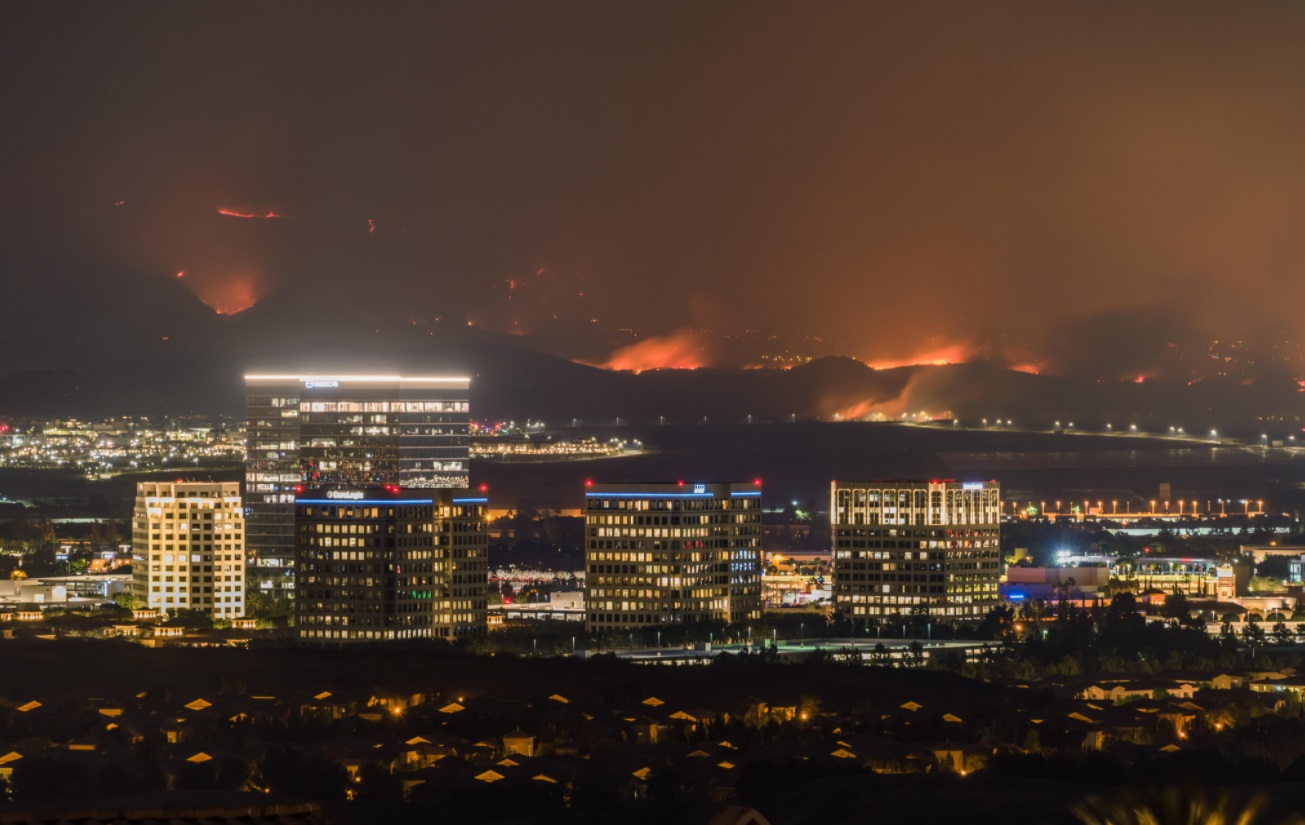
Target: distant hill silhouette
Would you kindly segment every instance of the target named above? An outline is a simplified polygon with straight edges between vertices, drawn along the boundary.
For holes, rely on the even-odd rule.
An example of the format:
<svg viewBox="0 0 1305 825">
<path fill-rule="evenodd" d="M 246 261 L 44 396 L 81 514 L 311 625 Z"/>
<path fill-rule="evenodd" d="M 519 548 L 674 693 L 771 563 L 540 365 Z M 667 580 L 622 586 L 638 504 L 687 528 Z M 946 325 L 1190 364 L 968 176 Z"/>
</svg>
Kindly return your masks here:
<svg viewBox="0 0 1305 825">
<path fill-rule="evenodd" d="M 825 358 L 788 370 L 713 368 L 622 373 L 586 366 L 539 351 L 530 337 L 501 335 L 466 326 L 412 326 L 350 316 L 315 296 L 310 283 L 291 284 L 235 317 L 216 316 L 178 282 L 116 273 L 94 288 L 59 291 L 58 284 L 16 284 L 10 299 L 33 308 L 30 318 L 14 326 L 0 343 L 9 372 L 0 364 L 0 416 L 103 416 L 122 414 L 242 414 L 242 374 L 247 371 L 367 371 L 452 372 L 473 377 L 473 415 L 485 419 L 542 419 L 554 424 L 579 419 L 591 424 L 648 421 L 760 421 L 909 416 L 958 417 L 970 422 L 985 418 L 1041 426 L 1057 419 L 1093 426 L 1134 424 L 1155 431 L 1177 423 L 1193 432 L 1211 427 L 1267 428 L 1277 433 L 1299 429 L 1303 397 L 1292 381 L 1231 382 L 1106 382 L 1024 374 L 990 362 L 877 370 L 851 358 Z M 48 314 L 61 308 L 71 317 L 93 316 L 104 320 L 86 328 L 71 329 L 52 322 Z"/>
</svg>

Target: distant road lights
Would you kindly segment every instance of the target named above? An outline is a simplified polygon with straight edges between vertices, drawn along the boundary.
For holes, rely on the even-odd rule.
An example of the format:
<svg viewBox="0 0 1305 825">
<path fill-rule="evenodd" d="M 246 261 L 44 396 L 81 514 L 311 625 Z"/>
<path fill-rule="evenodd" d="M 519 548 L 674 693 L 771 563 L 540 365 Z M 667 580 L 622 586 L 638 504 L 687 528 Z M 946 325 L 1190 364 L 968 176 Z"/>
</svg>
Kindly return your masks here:
<svg viewBox="0 0 1305 825">
<path fill-rule="evenodd" d="M 1106 423 L 1105 427 L 1107 431 L 1113 431 L 1113 427 L 1111 423 Z"/>
<path fill-rule="evenodd" d="M 1136 432 L 1137 430 L 1137 425 L 1133 424 L 1131 425 L 1130 426 L 1130 431 L 1132 432 Z"/>
<path fill-rule="evenodd" d="M 1058 420 L 1056 421 L 1055 422 L 1055 426 L 1056 428 L 1060 428 L 1062 426 L 1060 421 Z"/>
<path fill-rule="evenodd" d="M 1179 434 L 1183 434 L 1184 433 L 1184 429 L 1181 427 L 1179 427 L 1177 431 Z"/>
<path fill-rule="evenodd" d="M 1176 433 L 1176 427 L 1172 426 L 1169 427 L 1169 432 L 1172 433 Z"/>
<path fill-rule="evenodd" d="M 1210 433 L 1210 437 L 1213 438 L 1217 438 L 1218 436 L 1217 430 L 1213 429 L 1211 429 Z"/>
</svg>

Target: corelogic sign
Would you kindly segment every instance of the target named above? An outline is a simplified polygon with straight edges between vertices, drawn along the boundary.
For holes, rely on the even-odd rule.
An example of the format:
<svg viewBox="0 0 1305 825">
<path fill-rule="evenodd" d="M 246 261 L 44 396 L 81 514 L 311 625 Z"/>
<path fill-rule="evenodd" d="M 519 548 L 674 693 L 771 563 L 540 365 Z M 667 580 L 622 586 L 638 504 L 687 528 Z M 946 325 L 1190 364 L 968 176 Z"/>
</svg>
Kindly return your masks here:
<svg viewBox="0 0 1305 825">
<path fill-rule="evenodd" d="M 347 500 L 362 500 L 365 494 L 361 491 L 341 490 L 329 490 L 325 493 L 328 499 Z"/>
</svg>

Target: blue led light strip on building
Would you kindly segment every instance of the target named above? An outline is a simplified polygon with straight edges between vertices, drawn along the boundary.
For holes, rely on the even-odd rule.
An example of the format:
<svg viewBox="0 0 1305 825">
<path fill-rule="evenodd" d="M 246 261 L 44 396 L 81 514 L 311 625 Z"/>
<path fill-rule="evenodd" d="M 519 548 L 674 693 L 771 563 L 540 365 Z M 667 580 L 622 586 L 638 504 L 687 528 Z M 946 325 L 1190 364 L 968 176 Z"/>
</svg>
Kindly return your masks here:
<svg viewBox="0 0 1305 825">
<path fill-rule="evenodd" d="M 456 504 L 477 503 L 488 503 L 488 498 L 455 498 L 451 501 Z"/>
<path fill-rule="evenodd" d="M 422 504 L 434 504 L 433 500 L 402 499 L 386 500 L 311 499 L 297 499 L 294 504 L 348 505 L 399 505 Z"/>
<path fill-rule="evenodd" d="M 588 492 L 585 497 L 594 498 L 635 498 L 639 499 L 648 498 L 714 498 L 714 494 L 710 493 L 612 493 Z"/>
<path fill-rule="evenodd" d="M 734 496 L 761 496 L 761 491 L 749 491 L 747 492 L 733 492 L 729 495 Z"/>
</svg>

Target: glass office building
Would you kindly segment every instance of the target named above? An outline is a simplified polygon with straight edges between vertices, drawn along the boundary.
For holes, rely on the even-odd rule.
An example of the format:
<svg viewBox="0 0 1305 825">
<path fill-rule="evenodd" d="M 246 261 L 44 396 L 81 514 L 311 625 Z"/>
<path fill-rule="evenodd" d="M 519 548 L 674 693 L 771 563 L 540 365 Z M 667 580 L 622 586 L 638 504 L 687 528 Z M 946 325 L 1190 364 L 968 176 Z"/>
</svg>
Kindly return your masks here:
<svg viewBox="0 0 1305 825">
<path fill-rule="evenodd" d="M 867 622 L 924 613 L 953 622 L 980 621 L 998 602 L 998 583 L 1001 571 L 1000 547 L 1001 507 L 999 483 L 947 481 L 914 481 L 832 482 L 831 513 L 833 548 L 833 592 L 835 609 L 842 617 Z"/>
<path fill-rule="evenodd" d="M 415 489 L 465 488 L 468 484 L 469 454 L 469 378 L 444 376 L 259 374 L 245 376 L 247 412 L 246 504 L 247 553 L 258 568 L 284 568 L 287 575 L 294 555 L 294 500 L 296 487 L 310 486 L 325 489 L 392 484 Z"/>
<path fill-rule="evenodd" d="M 586 489 L 586 573 L 585 586 L 586 630 L 625 630 L 707 622 L 744 622 L 761 617 L 760 539 L 761 533 L 761 488 L 759 482 L 748 484 L 711 483 L 589 484 Z"/>
<path fill-rule="evenodd" d="M 376 487 L 305 488 L 295 501 L 296 557 L 295 633 L 298 641 L 312 646 L 425 639 L 452 639 L 487 632 L 487 498 L 462 496 L 450 490 L 414 490 L 387 485 Z"/>
</svg>

